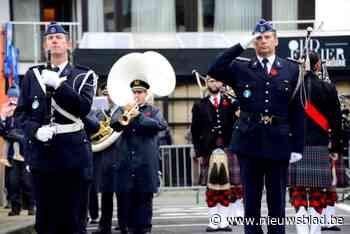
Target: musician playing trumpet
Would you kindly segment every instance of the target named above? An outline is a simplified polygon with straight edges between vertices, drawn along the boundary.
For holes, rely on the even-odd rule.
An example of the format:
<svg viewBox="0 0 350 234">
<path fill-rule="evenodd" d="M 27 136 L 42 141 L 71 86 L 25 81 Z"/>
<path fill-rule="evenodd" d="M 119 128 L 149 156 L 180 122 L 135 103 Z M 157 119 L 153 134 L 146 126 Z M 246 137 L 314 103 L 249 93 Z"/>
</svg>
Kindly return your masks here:
<svg viewBox="0 0 350 234">
<path fill-rule="evenodd" d="M 137 103 L 128 104 L 118 109 L 113 116 L 111 125 L 116 131 L 123 131 L 117 143 L 119 151 L 118 157 L 116 163 L 116 188 L 118 204 L 118 217 L 121 233 L 150 233 L 152 225 L 152 205 L 153 193 L 157 192 L 158 180 L 158 151 L 157 136 L 158 132 L 167 129 L 167 124 L 159 109 L 148 103 L 146 99 L 150 85 L 146 82 L 142 80 L 133 80 L 130 85 L 134 99 Z M 122 116 L 127 113 L 129 117 L 128 121 L 122 120 Z M 112 122 L 114 119 L 120 120 Z"/>
</svg>

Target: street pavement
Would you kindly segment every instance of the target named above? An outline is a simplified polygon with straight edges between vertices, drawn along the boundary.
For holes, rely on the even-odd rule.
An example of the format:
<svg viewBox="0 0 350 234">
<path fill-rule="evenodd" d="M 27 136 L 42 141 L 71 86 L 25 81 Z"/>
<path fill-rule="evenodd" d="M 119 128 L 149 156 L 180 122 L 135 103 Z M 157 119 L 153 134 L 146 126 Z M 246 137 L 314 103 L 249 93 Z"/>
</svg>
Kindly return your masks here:
<svg viewBox="0 0 350 234">
<path fill-rule="evenodd" d="M 173 233 L 179 234 L 183 234 L 187 233 L 192 234 L 199 234 L 206 233 L 205 229 L 208 223 L 207 213 L 207 209 L 204 198 L 204 193 L 202 190 L 199 195 L 199 201 L 197 201 L 196 196 L 197 195 L 195 191 L 168 191 L 160 193 L 160 196 L 154 199 L 153 227 L 152 232 L 154 234 L 169 234 Z M 336 207 L 336 214 L 340 217 L 344 217 L 344 225 L 340 226 L 342 230 L 341 232 L 324 231 L 323 234 L 340 233 L 338 234 L 346 233 L 350 233 L 350 201 L 346 200 L 345 202 L 338 203 Z M 293 217 L 295 213 L 293 208 L 287 203 L 286 213 L 287 217 Z M 230 233 L 244 233 L 243 226 L 233 226 L 233 231 Z M 262 210 L 262 216 L 267 216 L 267 206 L 264 198 L 263 197 Z M 293 225 L 287 225 L 286 230 L 288 234 L 292 233 L 296 233 L 295 226 Z M 92 225 L 90 224 L 88 228 L 89 232 L 97 229 L 97 225 Z M 117 222 L 116 215 L 116 210 L 114 213 L 113 225 L 115 226 Z M 215 232 L 218 233 L 229 233 L 227 232 Z M 266 234 L 266 227 L 263 227 Z M 119 233 L 117 230 L 112 233 Z"/>
</svg>

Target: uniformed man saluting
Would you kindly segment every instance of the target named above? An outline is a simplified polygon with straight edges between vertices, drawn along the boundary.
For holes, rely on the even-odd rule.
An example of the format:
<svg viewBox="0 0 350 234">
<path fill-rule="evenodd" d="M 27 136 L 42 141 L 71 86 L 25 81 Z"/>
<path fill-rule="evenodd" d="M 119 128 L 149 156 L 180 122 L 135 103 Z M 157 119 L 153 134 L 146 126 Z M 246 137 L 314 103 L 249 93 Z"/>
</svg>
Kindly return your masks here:
<svg viewBox="0 0 350 234">
<path fill-rule="evenodd" d="M 268 207 L 268 214 L 270 218 L 283 218 L 285 214 L 285 197 L 289 159 L 301 158 L 304 140 L 304 112 L 299 98 L 292 98 L 293 91 L 296 87 L 298 76 L 298 67 L 294 64 L 276 56 L 275 52 L 278 42 L 275 30 L 269 22 L 262 20 L 257 23 L 252 37 L 249 41 L 235 45 L 227 50 L 217 58 L 208 71 L 209 75 L 233 87 L 239 101 L 241 110 L 239 120 L 235 123 L 230 148 L 239 156 L 241 176 L 244 189 L 245 211 L 245 217 L 255 219 L 255 225 L 245 225 L 245 233 L 251 233 L 258 234 L 263 232 L 259 223 L 262 194 L 264 183 L 266 187 L 266 195 Z M 252 42 L 255 46 L 256 56 L 248 61 L 243 61 L 237 58 Z M 285 233 L 284 225 L 268 225 L 268 233 Z"/>
<path fill-rule="evenodd" d="M 66 32 L 61 25 L 53 22 L 48 25 L 43 37 L 43 44 L 45 51 L 50 53 L 52 70 L 47 69 L 51 66 L 34 66 L 28 70 L 22 82 L 22 86 L 17 108 L 15 115 L 24 131 L 27 137 L 26 146 L 29 164 L 33 175 L 33 183 L 37 208 L 35 228 L 38 234 L 70 234 L 79 232 L 79 212 L 82 204 L 79 203 L 83 191 L 84 169 L 89 168 L 92 162 L 92 156 L 91 145 L 87 136 L 81 119 L 89 113 L 95 89 L 96 79 L 94 72 L 84 67 L 70 65 L 68 60 L 71 43 Z M 50 89 L 50 97 L 48 94 Z"/>
</svg>

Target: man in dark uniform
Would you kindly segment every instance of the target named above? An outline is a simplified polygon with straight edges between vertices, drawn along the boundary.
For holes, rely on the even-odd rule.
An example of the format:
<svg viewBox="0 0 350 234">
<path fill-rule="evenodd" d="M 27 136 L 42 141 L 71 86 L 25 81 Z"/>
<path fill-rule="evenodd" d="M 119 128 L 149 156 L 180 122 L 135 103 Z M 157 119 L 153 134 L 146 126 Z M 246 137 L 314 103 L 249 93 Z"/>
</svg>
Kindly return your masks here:
<svg viewBox="0 0 350 234">
<path fill-rule="evenodd" d="M 30 168 L 32 172 L 35 197 L 37 207 L 35 228 L 38 234 L 74 234 L 79 232 L 79 220 L 81 207 L 80 198 L 83 194 L 83 190 L 86 168 L 91 167 L 92 161 L 91 145 L 86 133 L 81 119 L 89 113 L 91 106 L 97 80 L 93 71 L 81 66 L 73 66 L 69 64 L 69 51 L 71 44 L 66 32 L 61 25 L 52 21 L 48 26 L 43 38 L 43 45 L 46 52 L 50 51 L 51 63 L 54 68 L 50 70 L 44 65 L 32 67 L 27 72 L 22 82 L 21 92 L 15 114 L 27 137 L 26 146 Z"/>
<path fill-rule="evenodd" d="M 256 234 L 263 233 L 260 223 L 262 191 L 265 183 L 269 217 L 281 219 L 285 218 L 285 197 L 288 174 L 289 160 L 301 159 L 302 155 L 304 139 L 304 112 L 299 97 L 292 98 L 293 91 L 296 87 L 298 79 L 298 65 L 275 56 L 275 49 L 278 44 L 277 35 L 271 24 L 264 20 L 260 20 L 257 24 L 252 37 L 246 42 L 237 44 L 227 50 L 216 59 L 208 71 L 209 75 L 233 87 L 240 104 L 240 119 L 235 123 L 230 147 L 239 157 L 241 177 L 244 189 L 244 205 L 245 217 L 255 219 L 255 224 L 245 224 L 245 233 L 252 233 Z M 256 56 L 250 60 L 237 58 L 252 42 L 255 46 Z M 268 225 L 268 233 L 285 233 L 285 225 Z M 279 220 L 280 224 L 285 220 Z"/>
<path fill-rule="evenodd" d="M 239 188 L 233 188 L 231 194 L 230 185 L 240 186 L 239 175 L 233 176 L 234 168 L 239 168 L 238 162 L 235 155 L 229 153 L 227 149 L 230 142 L 232 132 L 232 128 L 235 120 L 235 112 L 239 106 L 231 104 L 231 100 L 220 94 L 220 89 L 223 83 L 211 77 L 207 77 L 206 84 L 207 82 L 208 96 L 200 100 L 200 102 L 194 104 L 192 111 L 192 118 L 191 129 L 192 137 L 196 158 L 200 160 L 201 169 L 200 176 L 200 184 L 207 186 L 206 199 L 208 207 L 209 223 L 207 228 L 207 232 L 220 231 L 232 231 L 227 220 L 229 213 L 229 207 L 231 200 L 231 196 L 233 196 Z M 225 150 L 228 158 L 229 175 L 224 176 L 217 181 L 214 177 L 218 177 L 222 169 L 209 166 L 210 158 L 213 151 L 218 148 Z M 214 224 L 210 218 L 215 214 L 221 215 L 221 224 Z M 209 186 L 214 183 L 216 186 Z M 219 186 L 224 185 L 228 184 L 228 186 Z M 229 178 L 234 179 L 229 181 Z M 214 179 L 215 181 L 209 182 Z M 210 175 L 208 179 L 208 174 Z"/>
<path fill-rule="evenodd" d="M 324 207 L 330 204 L 334 205 L 336 198 L 336 194 L 332 194 L 329 190 L 327 193 L 323 190 L 329 189 L 336 185 L 336 181 L 332 180 L 331 158 L 337 159 L 342 150 L 341 141 L 341 114 L 340 105 L 335 85 L 321 80 L 318 76 L 321 66 L 319 55 L 313 51 L 309 53 L 311 72 L 310 70 L 305 76 L 306 97 L 308 97 L 306 101 L 305 110 L 307 117 L 305 122 L 306 132 L 306 138 L 303 159 L 296 163 L 290 166 L 291 202 L 296 211 L 296 217 L 310 216 L 315 220 L 320 220 Z M 321 233 L 321 222 L 306 224 L 296 224 L 297 233 L 305 233 L 316 234 Z M 325 215 L 326 221 L 330 221 L 330 216 Z M 331 149 L 328 148 L 331 141 Z"/>
<path fill-rule="evenodd" d="M 153 193 L 157 192 L 159 163 L 158 132 L 166 129 L 167 124 L 158 108 L 154 107 L 145 101 L 148 94 L 149 84 L 142 80 L 133 80 L 130 85 L 139 108 L 130 113 L 131 119 L 128 125 L 122 125 L 119 121 L 112 123 L 112 127 L 118 131 L 123 131 L 118 141 L 118 155 L 116 165 L 116 188 L 118 204 L 118 219 L 122 219 L 124 223 L 119 223 L 122 233 L 125 233 L 122 227 L 127 226 L 130 233 L 139 234 L 151 233 L 152 221 L 152 207 Z M 124 107 L 119 108 L 115 113 L 116 118 L 111 119 L 119 119 L 123 112 L 129 110 L 133 104 L 129 104 Z"/>
<path fill-rule="evenodd" d="M 115 191 L 115 163 L 118 156 L 117 153 L 117 145 L 115 141 L 113 144 L 101 151 L 94 153 L 94 177 L 98 193 L 101 192 L 101 217 L 99 223 L 99 227 L 97 231 L 92 234 L 109 234 L 113 232 L 111 230 L 112 226 L 113 210 L 114 206 L 113 203 Z M 107 109 L 103 110 L 101 109 L 95 111 L 95 117 L 98 122 L 106 120 L 106 118 L 112 118 L 112 114 L 116 111 L 117 106 L 113 103 L 109 96 L 105 85 L 103 88 L 102 94 L 107 96 L 108 101 L 109 105 Z M 121 232 L 124 233 L 126 232 L 126 226 L 123 226 L 123 221 L 120 219 L 117 221 L 122 224 L 121 227 Z"/>
</svg>

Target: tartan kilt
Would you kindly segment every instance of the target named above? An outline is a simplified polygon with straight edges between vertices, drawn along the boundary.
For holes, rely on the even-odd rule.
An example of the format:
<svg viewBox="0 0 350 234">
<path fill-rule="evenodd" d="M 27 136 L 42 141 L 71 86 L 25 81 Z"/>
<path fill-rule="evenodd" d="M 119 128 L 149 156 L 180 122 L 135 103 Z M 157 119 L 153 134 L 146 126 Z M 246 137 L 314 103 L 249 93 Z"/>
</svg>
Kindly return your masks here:
<svg viewBox="0 0 350 234">
<path fill-rule="evenodd" d="M 350 186 L 349 185 L 349 179 L 346 174 L 345 171 L 345 163 L 342 155 L 339 155 L 339 157 L 337 161 L 336 162 L 336 167 L 337 183 L 337 187 L 342 187 L 342 188 Z"/>
<path fill-rule="evenodd" d="M 319 188 L 328 188 L 332 186 L 331 162 L 330 160 L 328 146 L 305 146 L 302 160 L 289 165 L 289 186 L 294 187 Z"/>
<path fill-rule="evenodd" d="M 234 154 L 225 149 L 225 153 L 227 154 L 228 160 L 229 173 L 230 181 L 230 185 L 239 185 L 241 184 L 239 162 L 237 156 Z M 207 184 L 208 173 L 210 156 L 207 157 L 204 157 L 201 166 L 200 164 L 200 168 L 199 185 L 206 186 Z"/>
</svg>

